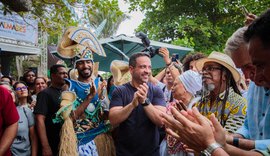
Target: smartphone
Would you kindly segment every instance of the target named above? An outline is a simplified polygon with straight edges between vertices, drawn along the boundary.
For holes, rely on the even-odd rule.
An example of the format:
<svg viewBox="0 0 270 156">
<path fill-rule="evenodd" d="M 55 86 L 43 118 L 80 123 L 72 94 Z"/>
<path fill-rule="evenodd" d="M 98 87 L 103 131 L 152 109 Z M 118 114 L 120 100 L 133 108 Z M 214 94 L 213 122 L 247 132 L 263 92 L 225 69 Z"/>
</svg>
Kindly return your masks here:
<svg viewBox="0 0 270 156">
<path fill-rule="evenodd" d="M 171 57 L 172 62 L 177 62 L 177 61 L 179 58 L 179 54 L 174 53 L 173 55 L 172 53 L 172 59 Z"/>
<path fill-rule="evenodd" d="M 249 14 L 248 10 L 243 6 L 240 6 L 241 11 L 242 9 L 242 13 L 244 16 L 248 16 Z"/>
</svg>

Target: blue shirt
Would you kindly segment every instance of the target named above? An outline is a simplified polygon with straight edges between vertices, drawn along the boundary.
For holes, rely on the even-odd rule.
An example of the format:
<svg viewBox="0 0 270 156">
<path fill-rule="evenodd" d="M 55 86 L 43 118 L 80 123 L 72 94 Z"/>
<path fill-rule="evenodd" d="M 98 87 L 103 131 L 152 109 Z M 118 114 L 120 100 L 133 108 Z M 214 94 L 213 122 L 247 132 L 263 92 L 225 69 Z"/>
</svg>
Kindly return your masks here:
<svg viewBox="0 0 270 156">
<path fill-rule="evenodd" d="M 159 135 L 158 128 L 150 119 L 147 115 L 142 105 L 140 104 L 134 109 L 126 120 L 119 124 L 117 136 L 115 140 L 116 152 L 116 156 L 137 156 L 141 155 L 150 156 L 159 156 Z M 112 95 L 112 99 L 110 104 L 110 108 L 117 106 L 122 106 L 124 107 L 133 101 L 134 93 L 138 90 L 129 83 L 126 84 L 116 87 Z M 151 83 L 147 83 L 149 87 L 147 96 L 153 105 L 158 106 L 164 106 L 165 108 L 165 103 L 164 96 L 161 89 Z"/>
<path fill-rule="evenodd" d="M 270 90 L 266 90 L 266 89 L 262 87 L 256 86 L 254 82 L 251 82 L 249 88 L 247 99 L 248 103 L 247 114 L 244 124 L 240 129 L 238 129 L 236 133 L 242 134 L 244 138 L 252 140 L 255 140 L 255 149 L 264 150 L 268 149 L 267 148 L 270 144 L 270 100 L 269 96 L 270 94 Z"/>
</svg>

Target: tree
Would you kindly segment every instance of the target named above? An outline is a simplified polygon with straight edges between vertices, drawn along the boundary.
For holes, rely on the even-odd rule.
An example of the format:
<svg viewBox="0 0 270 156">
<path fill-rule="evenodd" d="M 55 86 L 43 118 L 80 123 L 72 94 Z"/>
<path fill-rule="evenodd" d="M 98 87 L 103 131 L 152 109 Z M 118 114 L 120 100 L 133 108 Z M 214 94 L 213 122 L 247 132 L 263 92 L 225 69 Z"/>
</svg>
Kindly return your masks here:
<svg viewBox="0 0 270 156">
<path fill-rule="evenodd" d="M 38 19 L 39 23 L 39 27 L 42 31 L 46 31 L 49 35 L 49 40 L 48 44 L 57 44 L 58 38 L 63 32 L 63 30 L 69 26 L 77 26 L 79 21 L 76 21 L 75 15 L 71 11 L 64 3 L 63 1 L 67 1 L 70 5 L 70 7 L 76 7 L 76 3 L 82 3 L 86 7 L 89 17 L 91 24 L 96 27 L 105 19 L 107 19 L 107 23 L 103 32 L 102 37 L 106 36 L 107 37 L 114 34 L 117 30 L 118 27 L 122 21 L 129 17 L 126 15 L 119 9 L 117 0 L 104 0 L 100 1 L 96 0 L 36 0 L 32 2 L 32 9 L 27 12 L 16 12 L 24 17 L 30 15 L 34 17 L 32 18 Z M 1 8 L 8 12 L 14 11 L 9 7 L 7 3 L 5 3 L 5 7 Z"/>
<path fill-rule="evenodd" d="M 115 34 L 120 24 L 125 20 L 129 18 L 129 16 L 128 16 L 121 11 L 119 9 L 117 0 L 105 1 L 93 0 L 91 5 L 88 11 L 89 15 L 89 19 L 92 26 L 97 27 L 98 27 L 101 22 L 106 19 L 107 21 L 105 26 L 100 36 L 100 38 L 106 38 L 111 36 Z"/>
<path fill-rule="evenodd" d="M 208 53 L 214 50 L 223 51 L 224 46 L 228 37 L 239 27 L 243 26 L 244 16 L 239 6 L 245 6 L 249 12 L 259 15 L 267 8 L 264 6 L 269 6 L 270 2 L 265 0 L 260 1 L 254 0 L 229 0 L 231 1 L 223 0 L 218 1 L 208 0 L 137 0 L 129 0 L 131 5 L 130 9 L 133 10 L 139 9 L 145 12 L 145 18 L 137 30 L 147 32 L 147 33 L 151 39 L 163 41 L 168 41 L 175 44 L 182 44 L 182 46 L 194 46 L 195 51 L 202 51 Z"/>
</svg>

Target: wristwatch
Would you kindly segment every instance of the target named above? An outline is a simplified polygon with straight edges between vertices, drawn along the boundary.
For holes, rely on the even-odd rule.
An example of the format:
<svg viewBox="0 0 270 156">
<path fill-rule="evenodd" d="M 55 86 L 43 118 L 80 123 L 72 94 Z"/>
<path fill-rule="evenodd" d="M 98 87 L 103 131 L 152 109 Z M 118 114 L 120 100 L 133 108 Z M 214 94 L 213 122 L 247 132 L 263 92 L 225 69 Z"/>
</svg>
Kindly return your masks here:
<svg viewBox="0 0 270 156">
<path fill-rule="evenodd" d="M 202 155 L 207 156 L 211 156 L 212 152 L 218 148 L 222 148 L 222 147 L 219 143 L 215 142 L 216 143 L 213 143 L 207 147 L 204 151 L 201 152 Z"/>
<path fill-rule="evenodd" d="M 145 107 L 146 106 L 147 106 L 151 103 L 149 99 L 147 98 L 146 98 L 144 103 L 140 104 Z"/>
</svg>

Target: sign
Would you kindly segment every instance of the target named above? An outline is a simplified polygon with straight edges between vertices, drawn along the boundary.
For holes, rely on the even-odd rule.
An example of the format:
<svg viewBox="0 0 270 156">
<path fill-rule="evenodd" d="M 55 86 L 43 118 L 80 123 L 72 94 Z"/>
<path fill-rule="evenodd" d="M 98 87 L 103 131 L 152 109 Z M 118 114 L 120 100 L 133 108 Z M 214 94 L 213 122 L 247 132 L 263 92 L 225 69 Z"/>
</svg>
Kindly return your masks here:
<svg viewBox="0 0 270 156">
<path fill-rule="evenodd" d="M 38 21 L 33 19 L 27 18 L 25 17 L 24 19 L 20 16 L 15 13 L 12 14 L 12 15 L 8 13 L 5 15 L 4 16 L 3 11 L 0 11 L 0 37 L 8 38 L 11 39 L 19 41 L 29 42 L 32 43 L 37 44 L 38 40 Z"/>
</svg>

